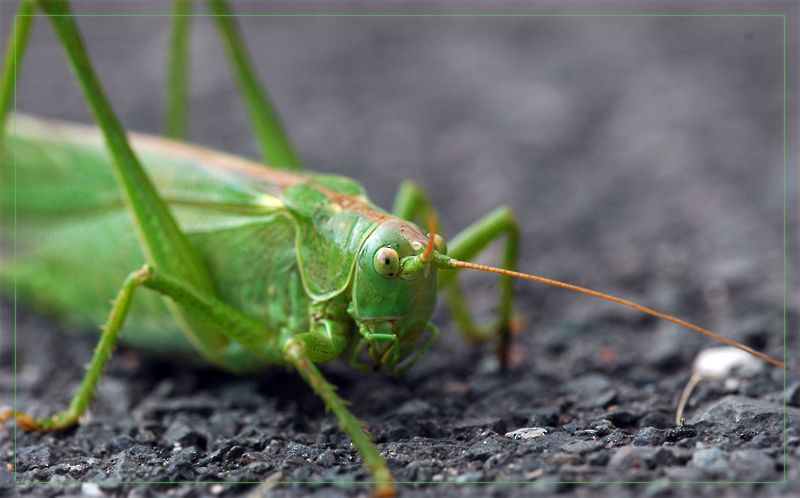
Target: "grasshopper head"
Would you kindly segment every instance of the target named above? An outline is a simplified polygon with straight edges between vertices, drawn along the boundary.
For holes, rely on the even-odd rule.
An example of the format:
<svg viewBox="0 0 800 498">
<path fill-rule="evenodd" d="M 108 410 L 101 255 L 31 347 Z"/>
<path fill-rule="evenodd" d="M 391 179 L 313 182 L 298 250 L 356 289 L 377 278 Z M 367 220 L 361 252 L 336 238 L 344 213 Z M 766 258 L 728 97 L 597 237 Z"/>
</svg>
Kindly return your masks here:
<svg viewBox="0 0 800 498">
<path fill-rule="evenodd" d="M 416 226 L 399 220 L 391 220 L 383 223 L 370 235 L 361 248 L 355 272 L 350 312 L 356 323 L 361 336 L 355 354 L 366 348 L 378 367 L 386 365 L 390 372 L 397 372 L 410 366 L 424 351 L 431 341 L 420 344 L 424 332 L 428 328 L 434 336 L 438 332 L 427 322 L 435 306 L 437 289 L 436 282 L 437 268 L 421 257 L 429 245 L 429 238 L 422 234 Z M 444 242 L 438 235 L 434 235 L 437 248 L 444 252 Z M 410 362 L 402 361 L 414 355 Z"/>
</svg>

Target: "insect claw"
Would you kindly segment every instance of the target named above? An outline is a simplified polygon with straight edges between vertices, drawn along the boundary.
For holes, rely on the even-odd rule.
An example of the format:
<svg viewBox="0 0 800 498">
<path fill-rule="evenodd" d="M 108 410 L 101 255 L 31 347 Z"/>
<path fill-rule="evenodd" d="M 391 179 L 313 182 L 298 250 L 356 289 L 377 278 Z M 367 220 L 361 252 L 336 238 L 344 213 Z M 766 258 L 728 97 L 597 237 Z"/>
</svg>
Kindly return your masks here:
<svg viewBox="0 0 800 498">
<path fill-rule="evenodd" d="M 18 426 L 26 432 L 43 431 L 43 426 L 37 421 L 28 415 L 20 412 L 16 412 L 12 410 L 5 410 L 0 413 L 0 423 L 4 423 L 12 418 L 16 418 Z"/>
<path fill-rule="evenodd" d="M 44 427 L 37 421 L 31 417 L 25 414 L 19 413 L 16 415 L 16 419 L 19 426 L 26 432 L 31 432 L 38 431 L 45 432 Z"/>
<path fill-rule="evenodd" d="M 376 498 L 393 498 L 397 496 L 397 492 L 394 486 L 390 484 L 384 484 L 384 485 L 376 489 L 373 495 Z"/>
<path fill-rule="evenodd" d="M 141 269 L 140 269 L 135 273 L 135 277 L 138 282 L 141 283 L 147 280 L 151 276 L 152 268 L 149 264 L 144 264 Z"/>
</svg>

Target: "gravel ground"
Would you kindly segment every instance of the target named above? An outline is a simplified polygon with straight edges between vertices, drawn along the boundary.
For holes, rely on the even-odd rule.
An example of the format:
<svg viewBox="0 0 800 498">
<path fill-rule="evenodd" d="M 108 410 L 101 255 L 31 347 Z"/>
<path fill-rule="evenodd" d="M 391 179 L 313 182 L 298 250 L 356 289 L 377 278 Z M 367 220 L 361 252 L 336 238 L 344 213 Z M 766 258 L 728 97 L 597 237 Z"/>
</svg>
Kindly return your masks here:
<svg viewBox="0 0 800 498">
<path fill-rule="evenodd" d="M 434 315 L 444 334 L 426 357 L 406 377 L 365 376 L 335 362 L 324 370 L 369 426 L 398 480 L 441 483 L 402 485 L 403 496 L 753 496 L 788 496 L 800 475 L 800 387 L 796 367 L 798 313 L 797 230 L 797 148 L 788 142 L 786 279 L 783 254 L 783 20 L 774 17 L 626 18 L 369 18 L 319 17 L 315 18 L 251 18 L 241 22 L 258 65 L 306 161 L 318 170 L 343 173 L 362 181 L 378 203 L 388 206 L 399 180 L 410 177 L 429 190 L 450 235 L 500 204 L 511 205 L 523 225 L 522 269 L 607 291 L 702 324 L 779 358 L 789 343 L 787 373 L 771 367 L 700 384 L 689 403 L 686 426 L 674 426 L 674 408 L 698 352 L 712 345 L 709 341 L 619 307 L 527 283 L 517 284 L 517 308 L 526 322 L 514 341 L 512 369 L 499 372 L 490 345 L 472 346 L 461 340 L 443 302 Z M 74 430 L 48 435 L 0 432 L 0 456 L 12 467 L 0 467 L 0 494 L 16 496 L 290 496 L 355 496 L 368 494 L 367 472 L 330 415 L 298 377 L 278 367 L 255 377 L 240 378 L 140 355 L 123 347 L 112 361 L 88 419 Z M 81 18 L 80 22 L 111 97 L 128 127 L 157 132 L 168 20 L 164 18 Z M 62 408 L 78 385 L 94 339 L 74 335 L 20 304 L 17 317 L 17 403 L 38 415 Z M 252 157 L 256 151 L 211 27 L 202 19 L 195 24 L 192 140 Z M 47 25 L 37 24 L 18 99 L 19 108 L 54 118 L 89 119 Z M 12 305 L 2 301 L 0 404 L 10 404 L 13 392 Z M 491 277 L 465 277 L 477 313 L 489 319 L 495 304 Z M 81 3 L 78 11 L 168 12 L 162 3 Z M 796 137 L 796 66 L 788 66 L 788 137 Z M 755 11 L 789 10 L 787 40 L 797 40 L 796 3 L 762 4 Z M 693 6 L 716 11 L 754 11 L 746 3 Z M 7 29 L 14 4 L 2 3 L 2 29 Z M 599 2 L 575 11 L 620 12 Z M 554 8 L 528 4 L 509 8 L 551 13 Z M 140 481 L 206 481 L 202 484 L 144 484 Z M 286 13 L 287 7 L 272 3 L 263 9 Z M 777 481 L 770 484 L 735 484 L 726 481 Z M 322 480 L 342 484 L 312 485 L 297 482 Z M 292 9 L 320 10 L 318 5 L 306 3 Z M 796 60 L 796 46 L 788 46 L 788 61 Z M 454 10 L 464 6 L 448 3 L 434 8 Z M 334 3 L 324 10 L 353 10 Z M 667 10 L 649 2 L 647 12 Z M 507 435 L 524 428 L 525 439 Z"/>
</svg>

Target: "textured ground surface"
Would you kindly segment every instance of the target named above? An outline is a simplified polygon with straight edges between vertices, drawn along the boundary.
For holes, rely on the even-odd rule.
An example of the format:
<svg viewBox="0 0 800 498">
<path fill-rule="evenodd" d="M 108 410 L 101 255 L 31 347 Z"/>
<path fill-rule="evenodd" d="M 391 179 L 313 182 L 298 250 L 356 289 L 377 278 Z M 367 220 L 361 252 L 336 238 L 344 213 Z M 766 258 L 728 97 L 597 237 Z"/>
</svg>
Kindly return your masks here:
<svg viewBox="0 0 800 498">
<path fill-rule="evenodd" d="M 343 173 L 361 180 L 379 203 L 388 206 L 399 180 L 410 177 L 430 191 L 449 236 L 501 203 L 513 207 L 523 225 L 522 269 L 608 291 L 703 324 L 780 357 L 784 331 L 782 88 L 782 20 L 778 18 L 389 18 L 251 18 L 243 23 L 248 41 L 302 154 L 315 169 Z M 788 496 L 792 484 L 721 484 L 717 482 L 800 480 L 800 386 L 796 372 L 773 369 L 700 384 L 689 406 L 688 426 L 675 428 L 672 413 L 697 353 L 711 343 L 673 327 L 591 299 L 520 282 L 516 302 L 528 325 L 515 341 L 513 369 L 498 373 L 489 346 L 471 347 L 460 340 L 444 305 L 435 312 L 444 337 L 405 379 L 364 376 L 336 363 L 325 371 L 371 429 L 398 480 L 454 483 L 404 486 L 403 496 L 513 496 L 529 493 L 572 496 Z M 253 378 L 237 378 L 142 357 L 121 347 L 102 384 L 90 418 L 75 430 L 51 435 L 16 434 L 16 476 L 5 466 L 13 461 L 12 432 L 0 432 L 0 494 L 118 496 L 287 495 L 350 496 L 368 493 L 365 485 L 315 486 L 276 483 L 280 481 L 354 481 L 368 478 L 356 453 L 300 379 L 277 368 Z M 81 25 L 114 102 L 128 127 L 157 132 L 168 20 L 148 18 L 82 18 Z M 17 402 L 40 415 L 62 408 L 79 382 L 94 340 L 70 337 L 53 322 L 21 308 L 17 320 Z M 255 151 L 211 27 L 203 19 L 196 24 L 192 136 L 195 141 L 248 155 Z M 19 94 L 19 109 L 53 117 L 87 120 L 85 109 L 46 25 L 38 24 Z M 789 364 L 795 367 L 798 321 L 796 148 L 789 142 L 787 309 Z M 13 391 L 12 311 L 7 299 L 2 305 L 0 402 L 10 405 Z M 476 310 L 488 319 L 493 307 L 492 279 L 475 276 L 467 280 Z M 210 484 L 154 485 L 119 481 L 264 481 L 258 485 Z M 505 436 L 510 430 L 544 428 L 547 433 L 524 441 Z M 567 484 L 559 481 L 649 481 L 642 484 Z M 789 137 L 796 136 L 794 104 L 789 91 Z M 165 11 L 162 4 L 139 6 L 141 12 Z M 13 5 L 2 3 L 4 30 Z M 715 481 L 707 484 L 675 484 L 668 481 Z M 49 484 L 13 486 L 13 480 Z M 790 90 L 797 83 L 789 66 Z"/>
</svg>

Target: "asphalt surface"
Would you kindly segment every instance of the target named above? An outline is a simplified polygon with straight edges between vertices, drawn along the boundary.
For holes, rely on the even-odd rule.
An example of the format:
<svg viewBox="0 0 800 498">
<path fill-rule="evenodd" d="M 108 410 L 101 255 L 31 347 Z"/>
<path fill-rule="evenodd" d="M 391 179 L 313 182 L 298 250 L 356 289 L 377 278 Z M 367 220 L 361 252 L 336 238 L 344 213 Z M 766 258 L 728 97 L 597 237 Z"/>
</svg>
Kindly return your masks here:
<svg viewBox="0 0 800 498">
<path fill-rule="evenodd" d="M 787 372 L 769 366 L 700 383 L 688 405 L 686 425 L 674 425 L 674 410 L 698 352 L 716 345 L 703 338 L 614 305 L 525 282 L 516 284 L 516 308 L 526 323 L 514 342 L 511 369 L 499 371 L 490 345 L 471 346 L 461 339 L 442 299 L 433 317 L 444 333 L 427 356 L 403 378 L 360 374 L 342 362 L 325 366 L 325 373 L 371 430 L 397 479 L 405 482 L 401 496 L 789 496 L 800 475 L 800 386 L 796 364 L 798 314 L 796 93 L 796 4 L 760 4 L 758 12 L 788 11 L 788 100 L 784 102 L 783 20 L 778 17 L 253 17 L 241 21 L 251 52 L 304 160 L 315 170 L 345 174 L 363 183 L 375 201 L 389 207 L 398 182 L 409 177 L 428 190 L 449 237 L 498 205 L 510 205 L 523 227 L 520 269 L 609 292 L 695 322 L 781 358 L 787 348 Z M 76 430 L 44 435 L 0 430 L 0 494 L 31 496 L 357 496 L 369 493 L 368 474 L 350 443 L 299 377 L 278 367 L 244 379 L 119 349 L 103 380 L 90 414 Z M 17 406 L 40 416 L 64 407 L 78 384 L 95 342 L 18 303 L 16 373 L 14 378 L 13 309 L 7 296 L 1 306 L 0 404 L 12 404 L 15 379 Z M 159 132 L 169 19 L 148 17 L 88 17 L 79 19 L 103 80 L 126 126 L 140 131 Z M 196 18 L 193 43 L 191 140 L 255 158 L 257 152 L 209 20 Z M 20 84 L 18 109 L 50 117 L 88 121 L 88 114 L 47 24 L 38 21 Z M 492 276 L 465 276 L 475 311 L 488 321 L 496 304 Z M 81 3 L 79 12 L 169 12 L 163 3 Z M 751 6 L 714 3 L 692 8 L 751 13 Z M 292 10 L 356 11 L 360 8 L 305 4 Z M 553 13 L 555 7 L 530 4 L 510 8 Z M 620 12 L 619 8 L 596 4 L 577 11 Z M 784 176 L 784 104 L 789 138 Z M 203 481 L 199 484 L 147 484 L 142 481 Z M 4 31 L 14 5 L 2 3 Z M 435 9 L 453 12 L 467 4 L 446 3 Z M 288 12 L 286 5 L 270 4 L 263 11 Z M 497 247 L 479 261 L 496 263 Z M 393 11 L 422 9 L 394 4 Z"/>
</svg>

